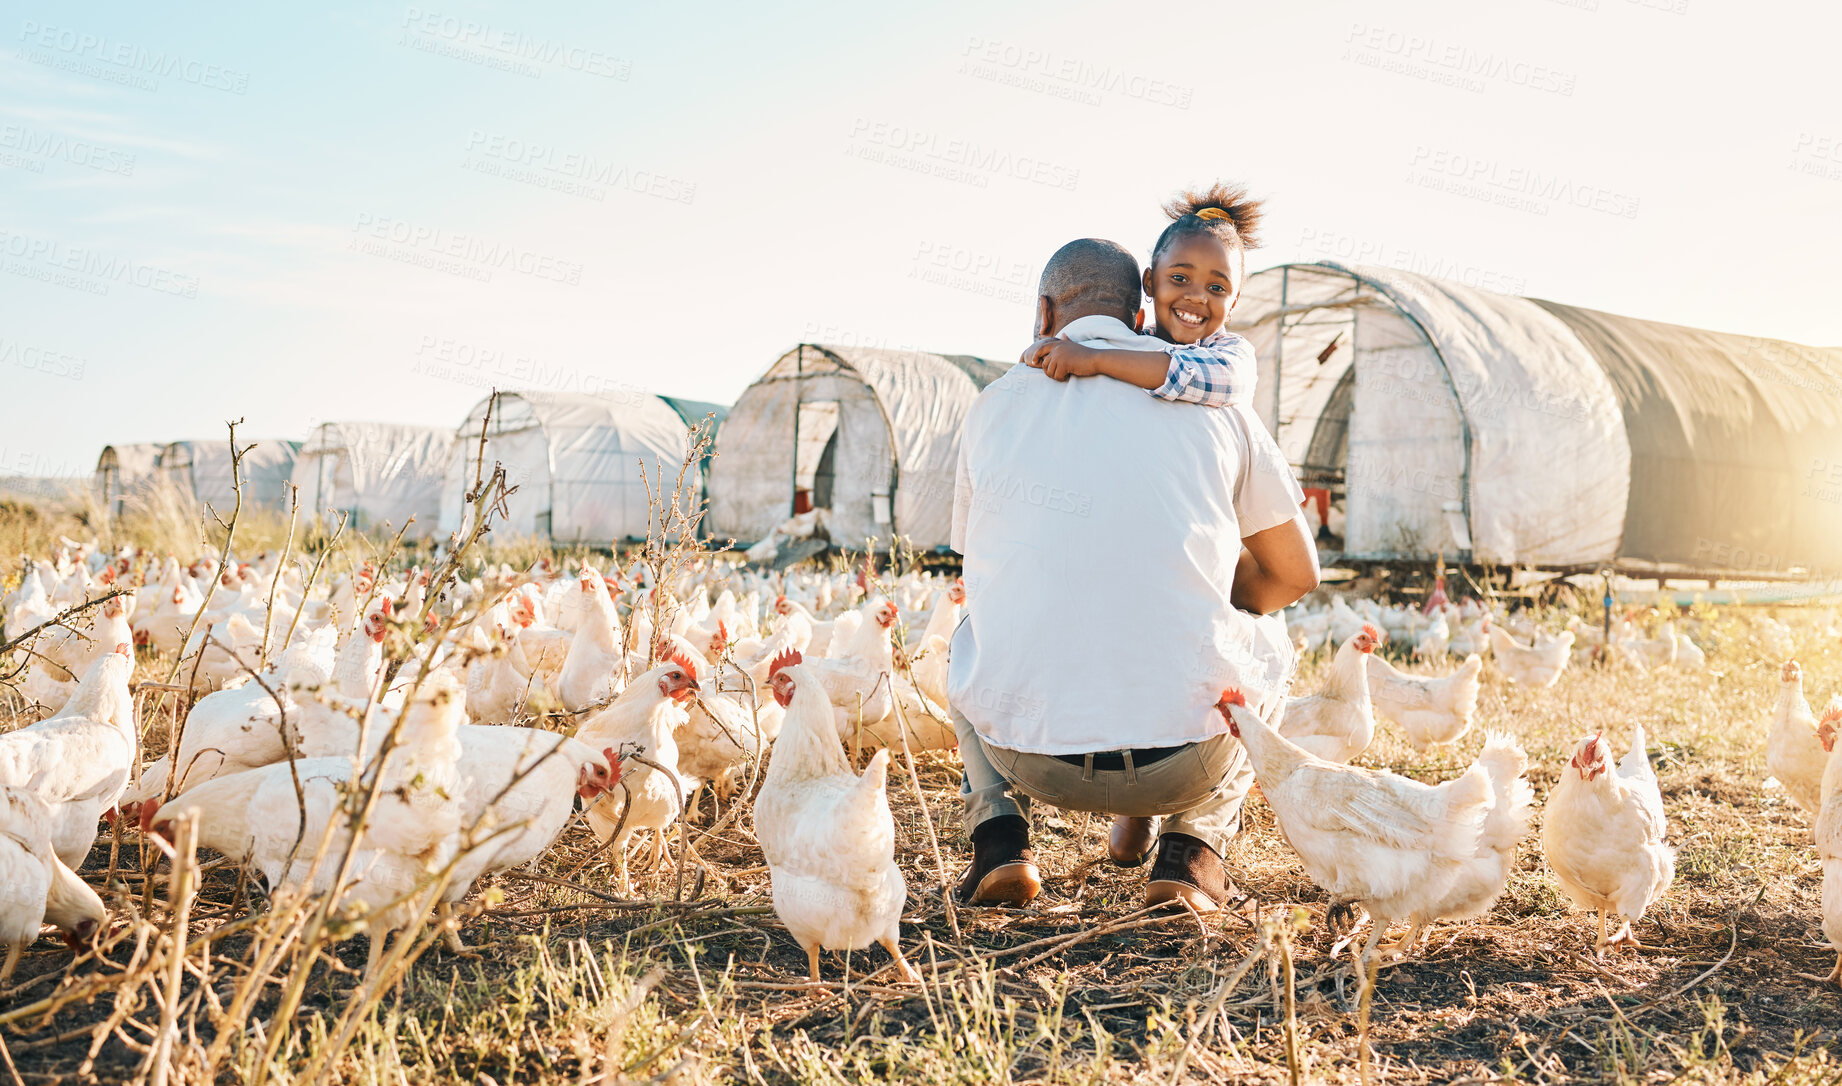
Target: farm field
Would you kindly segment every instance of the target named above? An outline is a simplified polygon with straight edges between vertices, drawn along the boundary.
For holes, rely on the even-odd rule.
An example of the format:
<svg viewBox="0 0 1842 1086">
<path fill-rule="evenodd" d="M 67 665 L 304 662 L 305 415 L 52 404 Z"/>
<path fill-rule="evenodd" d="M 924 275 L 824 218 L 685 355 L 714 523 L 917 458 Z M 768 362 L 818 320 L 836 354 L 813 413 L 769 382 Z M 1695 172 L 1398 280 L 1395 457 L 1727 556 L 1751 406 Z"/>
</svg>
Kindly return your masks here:
<svg viewBox="0 0 1842 1086">
<path fill-rule="evenodd" d="M 1033 831 L 1046 890 L 1026 909 L 952 907 L 941 893 L 971 859 L 960 825 L 956 754 L 896 751 L 887 783 L 897 861 L 908 888 L 900 944 L 922 981 L 898 982 L 881 948 L 824 957 L 822 982 L 807 980 L 805 954 L 778 920 L 748 798 L 671 825 L 666 863 L 647 873 L 634 846 L 634 893 L 622 894 L 611 857 L 578 818 L 539 859 L 483 879 L 458 908 L 464 952 L 445 947 L 438 925 L 418 917 L 392 986 L 363 986 L 368 937 L 298 893 L 264 894 L 261 881 L 207 851 L 176 864 L 124 817 L 107 826 L 79 873 L 102 894 L 110 915 L 97 947 L 76 957 L 49 935 L 30 947 L 0 998 L 1 1082 L 597 1082 L 1358 1082 L 1357 978 L 1347 952 L 1333 957 L 1325 894 L 1308 879 L 1257 793 L 1225 862 L 1246 902 L 1213 917 L 1141 910 L 1143 870 L 1119 870 L 1105 858 L 1105 820 L 1039 806 Z M 1842 631 L 1833 605 L 1807 606 L 1694 608 L 1676 618 L 1707 656 L 1701 671 L 1590 664 L 1581 651 L 1550 689 L 1514 686 L 1487 660 L 1474 725 L 1450 753 L 1419 754 L 1385 721 L 1359 762 L 1434 783 L 1460 775 L 1493 730 L 1511 734 L 1527 749 L 1538 812 L 1502 897 L 1482 920 L 1435 924 L 1420 953 L 1380 970 L 1370 1033 L 1377 1077 L 1388 1082 L 1837 1082 L 1842 988 L 1817 981 L 1836 961 L 1821 932 L 1821 878 L 1807 818 L 1769 776 L 1763 752 L 1784 662 L 1762 616 L 1789 627 L 1812 706 L 1842 691 Z M 1678 854 L 1675 883 L 1635 930 L 1644 945 L 1593 956 L 1594 917 L 1572 910 L 1541 855 L 1539 808 L 1581 737 L 1602 730 L 1619 757 L 1642 723 Z M 172 743 L 174 658 L 142 648 L 132 673 L 148 762 Z M 0 545 L 46 559 L 55 536 L 81 527 L 14 505 L 0 522 Z M 731 565 L 680 550 L 669 557 L 681 597 L 745 585 Z M 542 556 L 534 544 L 509 544 L 463 561 L 462 580 L 505 561 L 522 570 Z M 370 543 L 346 539 L 326 562 L 329 583 L 354 572 Z M 1315 691 L 1331 659 L 1322 649 L 1303 658 L 1296 689 Z M 525 722 L 567 732 L 572 715 L 534 703 Z M 0 730 L 28 720 L 20 695 L 5 693 Z M 608 557 L 556 551 L 553 568 L 572 571 L 585 559 L 611 570 Z M 1403 667 L 1450 672 L 1457 660 L 1417 666 L 1392 641 L 1381 650 Z M 405 574 L 409 557 L 383 562 L 382 579 Z M 1569 615 L 1546 610 L 1536 624 L 1558 631 Z M 2 567 L 10 590 L 23 572 L 16 557 Z"/>
</svg>

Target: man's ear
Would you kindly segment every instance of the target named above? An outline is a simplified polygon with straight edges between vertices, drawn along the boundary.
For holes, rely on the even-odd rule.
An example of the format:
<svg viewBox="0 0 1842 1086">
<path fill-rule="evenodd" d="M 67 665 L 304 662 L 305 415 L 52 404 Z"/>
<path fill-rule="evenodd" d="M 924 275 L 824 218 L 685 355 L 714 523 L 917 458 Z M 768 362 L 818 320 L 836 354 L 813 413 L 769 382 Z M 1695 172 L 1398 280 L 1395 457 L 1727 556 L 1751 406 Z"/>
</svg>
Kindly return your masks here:
<svg viewBox="0 0 1842 1086">
<path fill-rule="evenodd" d="M 1038 295 L 1035 318 L 1034 335 L 1039 338 L 1050 335 L 1054 326 L 1054 307 L 1051 298 L 1046 295 Z"/>
<path fill-rule="evenodd" d="M 1145 310 L 1142 306 L 1136 310 L 1134 318 L 1133 325 L 1134 331 L 1142 333 L 1144 331 L 1145 317 Z"/>
</svg>

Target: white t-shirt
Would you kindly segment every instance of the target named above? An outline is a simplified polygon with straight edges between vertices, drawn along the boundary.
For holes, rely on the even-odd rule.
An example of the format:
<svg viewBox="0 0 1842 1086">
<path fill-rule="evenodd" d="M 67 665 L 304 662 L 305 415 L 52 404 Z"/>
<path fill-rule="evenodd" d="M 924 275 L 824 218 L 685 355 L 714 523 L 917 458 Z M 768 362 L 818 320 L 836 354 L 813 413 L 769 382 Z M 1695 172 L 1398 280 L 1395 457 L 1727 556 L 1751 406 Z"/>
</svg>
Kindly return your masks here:
<svg viewBox="0 0 1842 1086">
<path fill-rule="evenodd" d="M 1227 730 L 1214 705 L 1225 686 L 1238 685 L 1257 708 L 1283 695 L 1293 653 L 1277 616 L 1258 619 L 1233 607 L 1230 597 L 1242 539 L 1297 516 L 1303 494 L 1279 450 L 1257 417 L 1244 407 L 1213 408 L 1161 401 L 1124 382 L 1098 376 L 1058 383 L 1021 364 L 982 391 L 962 430 L 952 543 L 963 556 L 968 610 L 951 643 L 948 699 L 991 745 L 1027 752 L 1066 754 L 1193 743 Z M 1142 340 L 1114 318 L 1088 317 L 1069 323 L 1062 336 L 1097 346 L 1133 348 Z"/>
</svg>

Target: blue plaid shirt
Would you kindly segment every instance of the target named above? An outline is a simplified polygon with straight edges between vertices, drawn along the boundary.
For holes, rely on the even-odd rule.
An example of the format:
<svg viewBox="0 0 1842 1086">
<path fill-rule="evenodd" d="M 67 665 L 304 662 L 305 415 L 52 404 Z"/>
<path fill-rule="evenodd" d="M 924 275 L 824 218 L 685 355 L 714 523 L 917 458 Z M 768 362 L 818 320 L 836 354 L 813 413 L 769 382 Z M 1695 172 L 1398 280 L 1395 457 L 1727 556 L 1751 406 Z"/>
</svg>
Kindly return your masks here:
<svg viewBox="0 0 1842 1086">
<path fill-rule="evenodd" d="M 1251 400 L 1257 378 L 1257 363 L 1251 343 L 1239 334 L 1219 331 L 1194 344 L 1165 344 L 1162 349 L 1171 356 L 1166 383 L 1149 393 L 1158 399 L 1220 407 Z"/>
</svg>

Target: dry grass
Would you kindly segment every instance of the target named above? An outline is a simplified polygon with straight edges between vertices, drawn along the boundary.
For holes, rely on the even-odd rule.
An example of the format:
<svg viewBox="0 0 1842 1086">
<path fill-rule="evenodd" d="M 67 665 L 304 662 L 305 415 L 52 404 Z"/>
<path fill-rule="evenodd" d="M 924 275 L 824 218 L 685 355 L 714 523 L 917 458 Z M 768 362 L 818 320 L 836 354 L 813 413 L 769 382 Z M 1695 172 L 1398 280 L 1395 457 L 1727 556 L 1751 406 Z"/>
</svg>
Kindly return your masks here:
<svg viewBox="0 0 1842 1086">
<path fill-rule="evenodd" d="M 915 759 L 925 807 L 891 774 L 899 856 L 911 890 L 903 944 L 927 980 L 916 988 L 892 984 L 882 950 L 826 959 L 826 984 L 804 983 L 804 956 L 776 921 L 747 810 L 713 835 L 694 825 L 688 834 L 709 870 L 690 865 L 681 901 L 669 863 L 640 902 L 613 898 L 610 866 L 578 827 L 532 870 L 513 872 L 475 891 L 467 957 L 427 948 L 396 990 L 353 1011 L 363 938 L 294 959 L 305 974 L 255 977 L 266 933 L 298 913 L 226 867 L 206 868 L 189 903 L 191 950 L 168 995 L 170 875 L 132 834 L 99 843 L 85 873 L 109 897 L 117 927 L 102 953 L 77 960 L 48 938 L 26 955 L 14 990 L 0 995 L 0 1033 L 21 1082 L 124 1081 L 142 1067 L 168 1004 L 180 1007 L 178 1045 L 224 1046 L 217 1078 L 233 1081 L 564 1083 L 639 1081 L 1039 1083 L 1288 1081 L 1287 1035 L 1294 1037 L 1301 1081 L 1356 1081 L 1355 986 L 1345 959 L 1330 960 L 1324 896 L 1306 879 L 1257 798 L 1227 862 L 1251 902 L 1246 915 L 1139 917 L 1143 875 L 1106 864 L 1102 820 L 1044 810 L 1037 815 L 1037 850 L 1050 885 L 1029 910 L 959 910 L 957 939 L 945 913 L 927 827 L 932 820 L 953 876 L 969 858 L 957 824 L 957 758 L 933 753 Z M 1781 791 L 1764 791 L 1761 748 L 1782 662 L 1764 657 L 1742 608 L 1704 617 L 1709 671 L 1652 675 L 1573 667 L 1551 691 L 1516 689 L 1487 667 L 1477 726 L 1457 754 L 1420 758 L 1385 724 L 1365 760 L 1430 780 L 1456 775 L 1490 728 L 1510 731 L 1528 747 L 1537 792 L 1544 795 L 1580 734 L 1605 727 L 1621 752 L 1635 721 L 1649 730 L 1681 863 L 1675 886 L 1637 930 L 1649 948 L 1592 962 L 1588 919 L 1569 912 L 1531 837 L 1505 896 L 1483 921 L 1439 927 L 1421 957 L 1382 972 L 1373 1037 L 1385 1082 L 1837 1082 L 1842 993 L 1796 977 L 1834 963 L 1818 926 L 1819 881 L 1806 822 Z M 1797 633 L 1813 702 L 1842 687 L 1834 610 L 1780 609 Z M 1293 960 L 1295 1016 L 1288 1021 L 1281 960 Z M 240 991 L 253 995 L 247 1020 L 219 1012 Z M 302 979 L 298 1009 L 277 1016 L 286 985 Z M 167 722 L 148 720 L 149 757 L 162 750 Z M 169 663 L 143 658 L 135 677 L 160 679 Z M 52 996 L 67 1000 L 49 1014 L 17 1012 Z M 352 1034 L 342 1049 L 329 1044 L 343 1017 Z M 20 525 L 0 520 L 0 542 L 19 538 Z M 1325 661 L 1307 661 L 1307 688 Z"/>
</svg>

